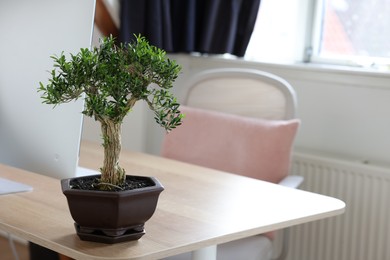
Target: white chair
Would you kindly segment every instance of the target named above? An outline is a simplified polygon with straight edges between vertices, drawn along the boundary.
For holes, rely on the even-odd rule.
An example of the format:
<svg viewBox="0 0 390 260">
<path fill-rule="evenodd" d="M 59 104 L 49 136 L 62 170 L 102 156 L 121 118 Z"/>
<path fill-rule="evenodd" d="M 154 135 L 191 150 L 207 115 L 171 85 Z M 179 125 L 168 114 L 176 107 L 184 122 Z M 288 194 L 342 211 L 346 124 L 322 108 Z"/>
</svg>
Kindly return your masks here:
<svg viewBox="0 0 390 260">
<path fill-rule="evenodd" d="M 286 120 L 295 118 L 297 100 L 295 92 L 288 82 L 281 78 L 273 74 L 253 69 L 226 68 L 224 69 L 218 69 L 208 70 L 200 73 L 191 78 L 187 84 L 189 88 L 184 104 L 188 106 L 212 110 L 250 117 L 279 120 Z"/>
<path fill-rule="evenodd" d="M 204 166 L 277 183 L 295 188 L 303 181 L 301 176 L 287 176 L 292 142 L 299 122 L 295 120 L 296 98 L 293 88 L 284 80 L 272 74 L 252 69 L 238 69 L 230 68 L 209 70 L 198 74 L 188 81 L 189 89 L 182 109 L 186 116 L 183 121 L 183 125 L 166 135 L 163 142 L 162 151 L 162 156 L 173 159 Z M 269 233 L 218 245 L 217 250 L 217 260 L 257 259 L 262 260 L 271 260 L 274 253 L 274 247 L 271 243 L 274 239 L 273 233 Z M 283 234 L 283 241 L 279 255 L 274 259 L 282 259 L 286 256 L 287 244 L 287 235 Z M 182 254 L 166 259 L 173 260 L 191 259 L 191 254 Z M 282 158 L 282 164 L 273 169 L 275 153 Z M 257 170 L 264 164 L 269 173 Z M 240 145 L 239 149 L 228 149 L 236 145 Z M 273 148 L 262 149 L 269 146 Z M 253 164 L 254 168 L 247 165 Z M 271 175 L 274 171 L 276 176 Z"/>
</svg>

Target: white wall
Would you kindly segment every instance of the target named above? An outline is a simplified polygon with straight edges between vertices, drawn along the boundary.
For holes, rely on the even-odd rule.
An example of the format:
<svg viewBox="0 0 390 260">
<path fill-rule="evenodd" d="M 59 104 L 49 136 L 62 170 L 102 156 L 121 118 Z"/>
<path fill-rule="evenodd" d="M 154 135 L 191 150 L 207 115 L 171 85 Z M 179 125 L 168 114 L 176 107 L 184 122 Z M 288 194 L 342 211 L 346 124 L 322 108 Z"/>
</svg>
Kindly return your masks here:
<svg viewBox="0 0 390 260">
<path fill-rule="evenodd" d="M 215 58 L 193 57 L 182 55 L 173 56 L 183 68 L 182 73 L 176 82 L 174 92 L 181 99 L 186 94 L 185 82 L 192 74 L 205 69 L 219 67 L 249 67 L 264 70 L 278 75 L 290 82 L 297 92 L 298 98 L 298 115 L 303 121 L 295 144 L 297 149 L 328 153 L 374 163 L 390 165 L 390 140 L 388 136 L 390 132 L 390 73 L 352 71 L 315 67 L 307 65 L 281 65 L 247 62 L 240 60 L 227 60 Z M 154 124 L 153 116 L 148 114 L 147 108 L 143 106 L 138 109 L 129 117 L 124 126 L 127 130 L 123 133 L 124 149 L 144 151 L 158 154 L 164 131 Z"/>
</svg>

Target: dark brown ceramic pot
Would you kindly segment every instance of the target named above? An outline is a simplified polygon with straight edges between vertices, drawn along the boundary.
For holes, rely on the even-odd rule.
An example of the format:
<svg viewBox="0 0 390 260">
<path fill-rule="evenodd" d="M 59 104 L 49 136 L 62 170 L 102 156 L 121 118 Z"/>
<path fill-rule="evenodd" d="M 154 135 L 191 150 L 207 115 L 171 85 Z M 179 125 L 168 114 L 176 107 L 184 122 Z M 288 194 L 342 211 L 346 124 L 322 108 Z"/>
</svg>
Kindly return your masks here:
<svg viewBox="0 0 390 260">
<path fill-rule="evenodd" d="M 115 243 L 139 239 L 145 234 L 144 227 L 145 222 L 151 218 L 155 211 L 160 193 L 165 189 L 156 178 L 152 177 L 130 176 L 134 178 L 144 179 L 152 184 L 151 186 L 118 192 L 112 191 L 101 191 L 74 189 L 71 188 L 70 183 L 73 178 L 61 180 L 62 190 L 67 199 L 71 215 L 75 222 L 75 226 L 78 236 L 83 240 L 106 243 Z M 91 176 L 86 177 L 77 177 L 80 178 L 90 178 Z M 100 177 L 98 175 L 93 177 Z"/>
</svg>

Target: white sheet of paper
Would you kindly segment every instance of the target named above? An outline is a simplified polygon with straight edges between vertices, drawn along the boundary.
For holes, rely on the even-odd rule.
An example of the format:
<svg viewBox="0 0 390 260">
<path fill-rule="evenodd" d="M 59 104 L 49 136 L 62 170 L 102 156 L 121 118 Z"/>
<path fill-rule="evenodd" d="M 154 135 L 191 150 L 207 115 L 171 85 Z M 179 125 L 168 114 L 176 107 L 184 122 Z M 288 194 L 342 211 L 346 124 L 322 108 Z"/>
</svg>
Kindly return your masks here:
<svg viewBox="0 0 390 260">
<path fill-rule="evenodd" d="M 22 183 L 17 182 L 2 178 L 0 178 L 0 195 L 4 195 L 5 194 L 22 192 L 31 191 L 33 190 L 33 187 L 30 186 Z"/>
</svg>

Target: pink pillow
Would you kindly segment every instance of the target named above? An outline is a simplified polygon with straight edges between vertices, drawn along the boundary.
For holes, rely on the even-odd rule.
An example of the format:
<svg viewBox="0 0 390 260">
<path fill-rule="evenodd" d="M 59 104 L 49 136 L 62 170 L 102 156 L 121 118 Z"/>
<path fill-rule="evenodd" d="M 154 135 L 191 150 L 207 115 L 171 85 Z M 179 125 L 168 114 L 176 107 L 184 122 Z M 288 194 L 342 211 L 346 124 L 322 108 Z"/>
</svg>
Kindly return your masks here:
<svg viewBox="0 0 390 260">
<path fill-rule="evenodd" d="M 180 109 L 185 115 L 182 125 L 167 134 L 163 141 L 162 156 L 190 163 L 259 179 L 275 183 L 279 182 L 288 174 L 290 163 L 291 148 L 300 122 L 298 119 L 288 120 L 267 120 L 245 117 L 206 110 L 181 106 Z"/>
</svg>

